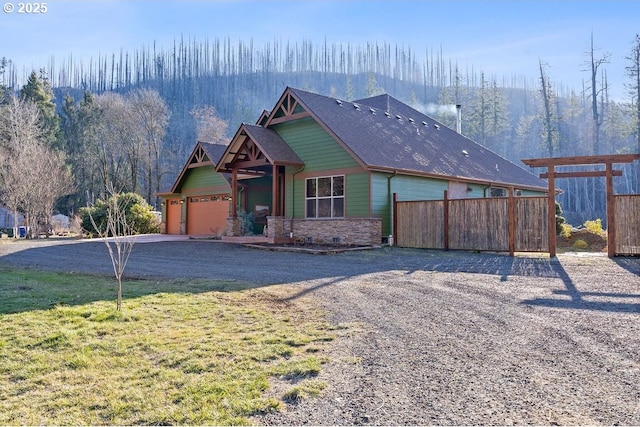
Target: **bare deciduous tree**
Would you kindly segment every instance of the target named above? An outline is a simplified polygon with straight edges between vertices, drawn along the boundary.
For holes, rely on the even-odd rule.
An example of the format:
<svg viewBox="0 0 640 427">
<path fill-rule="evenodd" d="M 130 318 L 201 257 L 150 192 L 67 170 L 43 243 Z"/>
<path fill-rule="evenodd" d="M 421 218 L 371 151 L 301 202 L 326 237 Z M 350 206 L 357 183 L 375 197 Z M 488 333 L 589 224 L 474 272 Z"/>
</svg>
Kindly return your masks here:
<svg viewBox="0 0 640 427">
<path fill-rule="evenodd" d="M 122 278 L 130 255 L 133 249 L 135 242 L 134 224 L 130 223 L 126 215 L 125 199 L 121 198 L 111 185 L 109 185 L 107 191 L 109 195 L 106 221 L 104 227 L 99 227 L 89 210 L 92 225 L 104 242 L 108 250 L 117 282 L 117 311 L 121 311 L 122 307 Z"/>
<path fill-rule="evenodd" d="M 38 107 L 31 101 L 12 97 L 9 103 L 4 109 L 3 119 L 0 125 L 1 130 L 0 147 L 0 180 L 4 202 L 9 208 L 23 213 L 30 233 L 37 233 L 39 225 L 48 223 L 57 199 L 73 191 L 72 178 L 62 153 L 51 148 L 41 129 Z"/>
<path fill-rule="evenodd" d="M 135 121 L 140 132 L 143 143 L 146 147 L 146 158 L 143 163 L 146 170 L 146 179 L 147 201 L 152 204 L 153 192 L 160 192 L 160 182 L 162 174 L 160 163 L 160 155 L 169 118 L 169 110 L 166 104 L 157 91 L 148 89 L 140 89 L 132 92 L 128 97 Z"/>
<path fill-rule="evenodd" d="M 161 169 L 161 159 L 162 145 L 169 119 L 169 110 L 157 91 L 146 89 L 132 91 L 127 97 L 114 93 L 106 93 L 95 98 L 101 112 L 101 123 L 98 131 L 100 144 L 99 154 L 105 189 L 111 184 L 116 188 L 121 188 L 126 191 L 146 193 L 147 200 L 151 203 L 154 192 L 160 191 L 160 180 L 163 173 Z"/>
<path fill-rule="evenodd" d="M 226 135 L 227 131 L 228 123 L 224 120 L 218 117 L 215 108 L 209 105 L 204 105 L 204 106 L 193 108 L 190 112 L 196 123 L 197 141 L 223 144 L 229 143 Z"/>
<path fill-rule="evenodd" d="M 130 182 L 130 174 L 127 170 L 127 166 L 132 167 L 128 159 L 131 155 L 125 148 L 125 141 L 130 137 L 126 134 L 131 130 L 130 117 L 126 110 L 124 98 L 121 94 L 107 92 L 97 96 L 95 100 L 98 107 L 101 112 L 101 121 L 97 131 L 99 144 L 97 148 L 104 192 L 110 184 L 116 188 L 123 188 L 130 191 L 135 191 Z"/>
</svg>

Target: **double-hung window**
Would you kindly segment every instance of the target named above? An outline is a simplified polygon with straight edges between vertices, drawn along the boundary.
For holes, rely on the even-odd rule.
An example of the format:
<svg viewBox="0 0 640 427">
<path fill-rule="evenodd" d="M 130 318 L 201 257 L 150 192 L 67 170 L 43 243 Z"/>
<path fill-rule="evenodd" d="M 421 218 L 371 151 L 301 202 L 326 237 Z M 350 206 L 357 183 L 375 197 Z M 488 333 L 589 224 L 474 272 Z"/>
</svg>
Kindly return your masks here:
<svg viewBox="0 0 640 427">
<path fill-rule="evenodd" d="M 308 178 L 306 181 L 306 218 L 339 218 L 344 217 L 344 176 L 332 176 L 328 177 Z"/>
</svg>

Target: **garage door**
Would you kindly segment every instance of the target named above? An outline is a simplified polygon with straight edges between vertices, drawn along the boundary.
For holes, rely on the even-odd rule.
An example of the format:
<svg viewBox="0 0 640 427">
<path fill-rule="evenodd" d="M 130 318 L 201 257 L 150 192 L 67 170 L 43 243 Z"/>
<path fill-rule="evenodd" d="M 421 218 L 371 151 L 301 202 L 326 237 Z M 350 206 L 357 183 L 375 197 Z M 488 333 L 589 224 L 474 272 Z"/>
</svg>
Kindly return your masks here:
<svg viewBox="0 0 640 427">
<path fill-rule="evenodd" d="M 229 216 L 229 201 L 222 195 L 210 195 L 208 196 L 189 197 L 187 200 L 187 234 L 194 235 L 221 235 L 226 230 L 226 221 Z"/>
<path fill-rule="evenodd" d="M 181 208 L 180 199 L 167 199 L 166 222 L 166 234 L 180 234 Z"/>
</svg>

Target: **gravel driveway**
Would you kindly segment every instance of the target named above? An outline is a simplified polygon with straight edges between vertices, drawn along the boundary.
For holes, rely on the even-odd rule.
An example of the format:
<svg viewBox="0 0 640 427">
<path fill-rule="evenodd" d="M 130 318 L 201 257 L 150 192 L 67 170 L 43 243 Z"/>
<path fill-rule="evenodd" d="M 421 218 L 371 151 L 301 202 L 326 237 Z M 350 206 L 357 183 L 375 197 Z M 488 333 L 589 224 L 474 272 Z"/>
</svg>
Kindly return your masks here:
<svg viewBox="0 0 640 427">
<path fill-rule="evenodd" d="M 136 244 L 125 275 L 144 277 L 204 277 L 236 280 L 257 285 L 294 284 L 292 297 L 311 296 L 327 309 L 333 323 L 358 323 L 333 343 L 330 361 L 319 375 L 328 385 L 321 398 L 304 400 L 279 413 L 254 418 L 257 424 L 376 425 L 437 424 L 443 425 L 478 424 L 541 424 L 640 425 L 640 258 L 620 258 L 612 260 L 600 255 L 563 254 L 552 260 L 545 256 L 530 255 L 513 258 L 503 255 L 387 248 L 330 255 L 315 255 L 264 251 L 228 244 L 204 241 L 174 241 Z M 64 245 L 54 241 L 42 243 L 0 244 L 0 266 L 17 265 L 64 271 L 111 272 L 110 261 L 102 242 L 76 242 Z"/>
</svg>

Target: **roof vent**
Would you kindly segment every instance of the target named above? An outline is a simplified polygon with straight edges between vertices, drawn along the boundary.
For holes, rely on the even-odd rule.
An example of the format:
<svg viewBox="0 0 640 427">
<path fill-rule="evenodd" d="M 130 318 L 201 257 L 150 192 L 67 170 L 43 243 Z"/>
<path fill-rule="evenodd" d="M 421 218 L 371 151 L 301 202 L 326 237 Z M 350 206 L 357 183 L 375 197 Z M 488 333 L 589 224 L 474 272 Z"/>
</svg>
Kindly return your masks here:
<svg viewBox="0 0 640 427">
<path fill-rule="evenodd" d="M 358 104 L 354 103 L 353 104 L 354 108 L 358 110 L 360 109 L 360 106 Z"/>
<path fill-rule="evenodd" d="M 370 107 L 369 110 L 372 114 L 375 114 L 375 109 L 374 109 Z"/>
<path fill-rule="evenodd" d="M 437 124 L 434 124 L 434 126 L 438 131 L 440 128 L 441 127 Z"/>
<path fill-rule="evenodd" d="M 386 111 L 384 112 L 385 116 L 390 117 L 390 113 Z"/>
<path fill-rule="evenodd" d="M 469 155 L 469 154 L 467 150 L 462 150 L 462 154 L 466 157 L 470 156 Z"/>
<path fill-rule="evenodd" d="M 342 101 L 338 99 L 336 99 L 336 103 L 341 106 L 342 106 Z"/>
<path fill-rule="evenodd" d="M 396 117 L 399 121 L 400 120 L 403 118 L 399 115 L 396 115 Z"/>
<path fill-rule="evenodd" d="M 409 118 L 408 120 L 412 123 L 414 123 L 415 122 L 413 118 Z"/>
<path fill-rule="evenodd" d="M 422 121 L 422 123 L 424 126 L 428 126 L 428 123 L 426 121 Z"/>
</svg>

